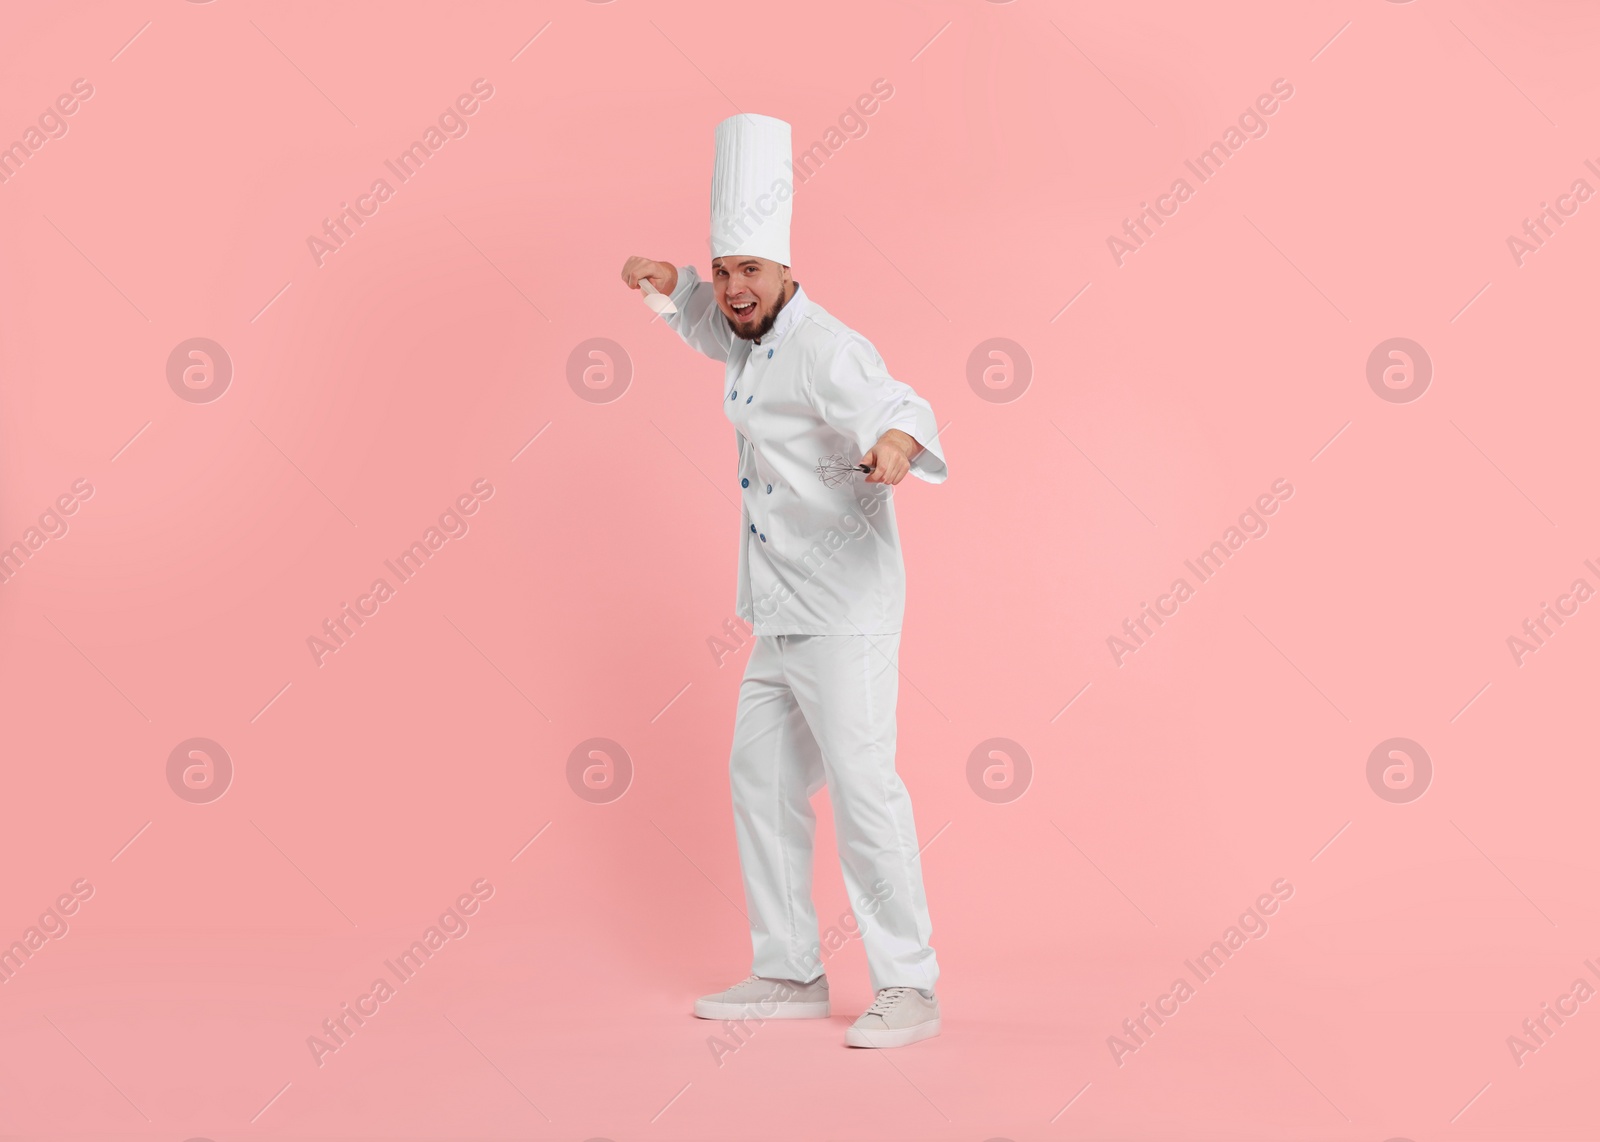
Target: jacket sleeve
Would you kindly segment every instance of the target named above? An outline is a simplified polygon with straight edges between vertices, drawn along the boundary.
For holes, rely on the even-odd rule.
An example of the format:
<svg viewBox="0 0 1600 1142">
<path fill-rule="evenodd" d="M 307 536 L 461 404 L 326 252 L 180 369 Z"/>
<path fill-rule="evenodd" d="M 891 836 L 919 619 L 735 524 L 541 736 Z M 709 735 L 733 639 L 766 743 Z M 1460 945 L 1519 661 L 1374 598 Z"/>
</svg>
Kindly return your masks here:
<svg viewBox="0 0 1600 1142">
<path fill-rule="evenodd" d="M 661 315 L 662 319 L 677 332 L 688 345 L 709 357 L 724 362 L 728 360 L 734 336 L 715 300 L 714 285 L 700 279 L 693 265 L 678 267 L 678 282 L 670 297 L 678 312 Z"/>
<path fill-rule="evenodd" d="M 891 377 L 874 347 L 857 333 L 841 335 L 828 359 L 820 363 L 810 379 L 811 397 L 818 412 L 828 424 L 855 442 L 858 456 L 866 454 L 888 429 L 897 428 L 907 433 L 924 448 L 910 463 L 910 472 L 930 483 L 943 483 L 948 472 L 932 407 L 907 384 Z"/>
</svg>

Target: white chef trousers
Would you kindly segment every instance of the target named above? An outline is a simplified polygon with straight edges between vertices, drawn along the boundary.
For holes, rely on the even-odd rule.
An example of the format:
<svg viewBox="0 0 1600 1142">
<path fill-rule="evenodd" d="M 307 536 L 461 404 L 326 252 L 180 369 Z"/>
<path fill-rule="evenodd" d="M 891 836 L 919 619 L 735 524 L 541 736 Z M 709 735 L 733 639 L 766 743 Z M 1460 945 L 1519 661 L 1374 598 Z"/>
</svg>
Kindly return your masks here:
<svg viewBox="0 0 1600 1142">
<path fill-rule="evenodd" d="M 909 793 L 895 769 L 898 633 L 886 635 L 756 635 L 740 688 L 729 770 L 737 838 L 752 936 L 754 973 L 765 977 L 809 981 L 824 973 L 817 918 L 811 896 L 815 816 L 809 797 L 826 784 L 830 794 L 843 876 L 865 949 L 872 989 L 901 985 L 932 990 L 938 975 Z"/>
</svg>

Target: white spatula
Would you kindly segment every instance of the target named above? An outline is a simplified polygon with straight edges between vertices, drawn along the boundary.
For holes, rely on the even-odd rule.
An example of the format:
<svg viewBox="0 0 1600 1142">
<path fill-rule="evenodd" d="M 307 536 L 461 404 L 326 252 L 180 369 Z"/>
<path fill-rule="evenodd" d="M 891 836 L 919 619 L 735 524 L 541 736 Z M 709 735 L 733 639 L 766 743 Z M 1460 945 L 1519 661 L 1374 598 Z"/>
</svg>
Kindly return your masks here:
<svg viewBox="0 0 1600 1142">
<path fill-rule="evenodd" d="M 678 313 L 677 308 L 670 298 L 656 289 L 648 279 L 640 279 L 640 288 L 645 302 L 657 315 Z"/>
</svg>

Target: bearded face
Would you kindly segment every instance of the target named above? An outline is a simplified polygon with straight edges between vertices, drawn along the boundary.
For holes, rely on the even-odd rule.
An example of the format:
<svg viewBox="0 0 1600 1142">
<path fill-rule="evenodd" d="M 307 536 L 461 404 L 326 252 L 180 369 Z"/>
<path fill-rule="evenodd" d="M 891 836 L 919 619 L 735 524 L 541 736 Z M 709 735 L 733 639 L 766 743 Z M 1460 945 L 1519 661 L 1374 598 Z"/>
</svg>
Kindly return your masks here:
<svg viewBox="0 0 1600 1142">
<path fill-rule="evenodd" d="M 774 261 L 750 256 L 730 255 L 712 260 L 712 268 L 716 300 L 734 333 L 743 340 L 757 341 L 768 333 L 791 292 L 788 268 Z"/>
</svg>

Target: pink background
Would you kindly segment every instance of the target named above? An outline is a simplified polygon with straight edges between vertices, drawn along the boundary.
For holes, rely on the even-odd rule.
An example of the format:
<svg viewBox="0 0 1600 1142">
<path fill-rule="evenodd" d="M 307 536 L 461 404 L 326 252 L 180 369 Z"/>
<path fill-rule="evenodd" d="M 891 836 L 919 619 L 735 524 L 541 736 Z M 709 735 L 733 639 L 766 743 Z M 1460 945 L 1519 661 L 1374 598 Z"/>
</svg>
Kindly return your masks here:
<svg viewBox="0 0 1600 1142">
<path fill-rule="evenodd" d="M 0 141 L 18 139 L 80 77 L 95 91 L 0 187 L 0 543 L 15 544 L 78 479 L 94 490 L 0 587 L 6 790 L 0 806 L 0 941 L 18 940 L 80 878 L 95 891 L 0 990 L 0 1136 L 90 1138 L 1580 1139 L 1600 1134 L 1592 1090 L 1600 1006 L 1588 1002 L 1520 1066 L 1506 1042 L 1600 958 L 1593 699 L 1600 602 L 1590 602 L 1519 666 L 1506 639 L 1600 560 L 1594 473 L 1593 297 L 1600 201 L 1587 203 L 1519 266 L 1506 239 L 1600 161 L 1596 8 L 1579 2 L 981 3 L 335 5 L 144 1 L 4 6 Z M 795 196 L 794 273 L 816 300 L 864 335 L 939 414 L 951 479 L 896 489 L 909 576 L 899 721 L 943 979 L 944 1035 L 896 1053 L 845 1050 L 841 1031 L 871 999 L 858 941 L 831 958 L 832 1020 L 763 1026 L 719 1065 L 690 1001 L 744 976 L 750 960 L 725 768 L 745 644 L 719 664 L 707 644 L 732 614 L 738 505 L 717 365 L 693 355 L 617 279 L 630 253 L 705 265 L 713 124 L 738 109 L 787 118 L 799 143 L 817 140 L 880 78 L 894 91 Z M 1295 492 L 1232 560 L 1120 666 L 1105 642 L 1279 478 Z M 480 878 L 494 891 L 450 944 L 319 1067 L 306 1042 Z M 1107 1042 L 1280 877 L 1295 891 L 1249 944 L 1120 1066 Z M 320 268 L 306 241 L 481 77 L 494 96 Z M 424 569 L 319 666 L 306 641 L 482 478 L 495 490 Z M 1281 77 L 1294 95 L 1121 267 L 1106 242 Z M 1434 764 L 1424 796 L 1397 804 L 1368 784 L 1367 755 L 1393 736 L 1419 742 Z M 195 804 L 168 784 L 168 754 L 195 736 L 221 744 L 234 768 L 223 797 Z M 174 347 L 200 336 L 225 348 L 234 377 L 216 401 L 181 400 L 166 371 Z M 586 801 L 567 780 L 573 747 L 598 736 L 625 748 L 633 774 L 620 800 Z M 1027 751 L 1033 776 L 1016 800 L 987 801 L 967 778 L 973 747 L 1000 736 Z M 1422 345 L 1434 374 L 1420 400 L 1380 400 L 1367 357 L 1394 336 Z M 1032 383 L 979 396 L 968 358 L 991 337 L 1022 346 Z M 567 361 L 591 337 L 619 343 L 610 400 L 581 400 Z M 818 835 L 818 912 L 828 924 L 847 907 L 826 812 Z"/>
</svg>

